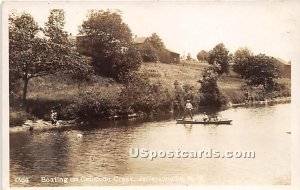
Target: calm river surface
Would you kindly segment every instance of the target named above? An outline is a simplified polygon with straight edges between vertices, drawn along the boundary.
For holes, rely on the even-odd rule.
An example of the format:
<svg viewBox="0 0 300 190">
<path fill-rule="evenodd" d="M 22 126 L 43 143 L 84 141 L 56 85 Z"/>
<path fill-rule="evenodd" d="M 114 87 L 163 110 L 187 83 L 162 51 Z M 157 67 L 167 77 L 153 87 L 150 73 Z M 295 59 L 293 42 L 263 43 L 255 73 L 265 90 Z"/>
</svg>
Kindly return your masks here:
<svg viewBox="0 0 300 190">
<path fill-rule="evenodd" d="M 158 117 L 125 121 L 107 122 L 99 122 L 83 126 L 76 126 L 70 129 L 62 129 L 58 131 L 38 132 L 22 132 L 10 134 L 10 181 L 12 186 L 70 186 L 93 185 L 139 185 L 192 184 L 216 184 L 220 185 L 253 184 L 265 185 L 280 184 L 290 184 L 291 160 L 290 151 L 291 141 L 291 135 L 287 133 L 290 129 L 290 103 L 265 106 L 232 108 L 220 112 L 224 118 L 234 119 L 232 125 L 184 125 L 176 124 L 175 116 Z M 129 153 L 130 148 L 146 148 L 150 150 L 174 150 L 178 149 L 192 151 L 213 150 L 221 152 L 230 151 L 255 151 L 255 158 L 159 158 L 151 161 L 147 158 L 132 158 Z M 17 180 L 23 177 L 27 178 L 30 183 L 21 183 Z M 48 180 L 58 180 L 55 182 L 42 182 L 43 177 Z M 82 138 L 78 138 L 78 134 L 83 134 Z M 202 118 L 200 114 L 194 118 Z M 67 179 L 60 181 L 59 177 Z"/>
</svg>

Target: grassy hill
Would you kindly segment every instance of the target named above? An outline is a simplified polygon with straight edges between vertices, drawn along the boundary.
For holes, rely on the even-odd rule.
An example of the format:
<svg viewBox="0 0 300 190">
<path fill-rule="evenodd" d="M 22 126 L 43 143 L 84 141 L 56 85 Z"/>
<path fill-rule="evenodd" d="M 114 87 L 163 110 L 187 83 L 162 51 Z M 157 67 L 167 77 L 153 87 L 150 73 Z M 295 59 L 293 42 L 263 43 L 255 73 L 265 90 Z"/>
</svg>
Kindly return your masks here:
<svg viewBox="0 0 300 190">
<path fill-rule="evenodd" d="M 97 104 L 96 107 L 98 106 L 98 101 L 103 101 L 99 105 L 103 105 L 106 107 L 98 109 L 110 109 L 118 99 L 119 97 L 122 85 L 116 82 L 112 79 L 99 76 L 91 76 L 92 80 L 90 82 L 79 84 L 69 80 L 62 76 L 54 75 L 41 78 L 35 78 L 30 81 L 28 88 L 28 100 L 26 112 L 18 106 L 19 102 L 10 101 L 11 106 L 10 115 L 12 125 L 13 124 L 18 125 L 25 121 L 26 119 L 34 117 L 48 119 L 50 111 L 53 106 L 61 105 L 66 118 L 73 117 L 74 112 L 86 99 L 86 94 L 90 92 L 95 95 L 89 98 L 90 104 Z M 198 93 L 200 86 L 199 80 L 201 79 L 202 73 L 209 65 L 207 63 L 189 62 L 183 62 L 179 64 L 151 63 L 142 63 L 140 70 L 140 72 L 148 72 L 151 81 L 160 81 L 164 87 L 168 88 L 172 95 L 175 91 L 174 86 L 174 82 L 177 80 L 181 86 L 186 84 L 196 87 L 194 88 L 195 93 Z M 230 102 L 235 103 L 240 103 L 244 102 L 245 87 L 246 85 L 245 81 L 239 78 L 232 70 L 229 74 L 219 76 L 218 85 L 223 94 L 227 97 Z M 274 92 L 270 98 L 285 96 L 289 96 L 291 88 L 291 80 L 282 78 L 276 81 L 281 85 L 282 89 L 280 92 Z M 263 94 L 263 88 L 256 88 L 251 95 L 255 98 L 252 100 L 262 100 L 266 98 Z M 22 92 L 22 84 L 20 84 L 20 95 Z"/>
<path fill-rule="evenodd" d="M 170 90 L 174 89 L 174 82 L 176 79 L 179 83 L 192 85 L 198 89 L 200 88 L 200 83 L 198 82 L 201 78 L 203 72 L 205 68 L 209 67 L 209 63 L 189 62 L 186 62 L 178 64 L 150 63 L 144 63 L 141 68 L 142 71 L 147 71 L 151 73 L 151 80 L 159 80 L 163 82 Z M 218 84 L 220 88 L 224 93 L 229 95 L 233 93 L 240 93 L 242 88 L 245 84 L 245 81 L 237 77 L 236 73 L 231 72 L 227 75 L 221 76 L 219 80 L 218 79 Z"/>
<path fill-rule="evenodd" d="M 172 90 L 174 89 L 174 82 L 176 79 L 179 83 L 184 84 L 188 84 L 192 85 L 196 87 L 200 87 L 200 83 L 198 82 L 201 78 L 201 74 L 208 65 L 209 64 L 203 63 L 205 64 L 202 63 L 189 62 L 185 63 L 177 64 L 153 63 L 144 63 L 142 64 L 141 71 L 149 71 L 151 80 L 158 80 L 162 81 L 165 86 Z"/>
<path fill-rule="evenodd" d="M 151 63 L 142 63 L 140 72 L 148 72 L 151 81 L 161 81 L 164 86 L 168 88 L 171 92 L 174 91 L 174 81 L 178 81 L 181 85 L 186 84 L 193 85 L 197 91 L 200 87 L 200 83 L 198 82 L 201 78 L 202 72 L 210 65 L 206 63 L 192 62 L 183 62 L 179 64 Z M 43 78 L 38 78 L 34 79 L 29 83 L 28 92 L 28 99 L 44 99 L 44 98 L 56 100 L 63 100 L 74 101 L 80 90 L 80 86 L 57 76 L 50 76 Z M 218 85 L 224 94 L 230 97 L 234 102 L 239 101 L 234 99 L 238 97 L 243 96 L 244 92 L 243 88 L 246 84 L 244 80 L 240 79 L 232 70 L 229 74 L 221 76 L 218 81 Z M 104 94 L 109 93 L 107 94 L 119 93 L 121 85 L 117 83 L 112 79 L 98 76 L 94 76 L 92 81 L 86 84 L 82 84 L 84 87 L 84 91 L 92 91 L 90 90 L 98 91 Z M 283 78 L 276 81 L 285 86 L 285 90 L 290 92 L 290 87 L 291 83 L 290 79 Z"/>
<path fill-rule="evenodd" d="M 183 62 L 179 64 L 152 63 L 143 63 L 140 71 L 148 71 L 150 74 L 151 80 L 155 81 L 160 81 L 167 87 L 172 91 L 174 90 L 174 81 L 177 80 L 181 85 L 188 84 L 194 86 L 197 91 L 200 87 L 200 83 L 198 82 L 201 78 L 203 72 L 205 68 L 209 67 L 209 63 L 189 62 Z M 224 74 L 220 77 L 218 81 L 218 85 L 221 90 L 229 99 L 233 103 L 240 103 L 244 101 L 244 96 L 246 84 L 246 81 L 242 79 L 235 73 L 230 68 L 230 73 Z M 287 78 L 277 79 L 277 82 L 284 87 L 282 94 L 290 95 L 291 87 L 291 80 Z M 253 96 L 259 96 L 262 90 L 259 88 L 253 91 Z M 257 97 L 260 101 L 263 97 Z M 281 97 L 281 94 L 277 95 Z"/>
</svg>

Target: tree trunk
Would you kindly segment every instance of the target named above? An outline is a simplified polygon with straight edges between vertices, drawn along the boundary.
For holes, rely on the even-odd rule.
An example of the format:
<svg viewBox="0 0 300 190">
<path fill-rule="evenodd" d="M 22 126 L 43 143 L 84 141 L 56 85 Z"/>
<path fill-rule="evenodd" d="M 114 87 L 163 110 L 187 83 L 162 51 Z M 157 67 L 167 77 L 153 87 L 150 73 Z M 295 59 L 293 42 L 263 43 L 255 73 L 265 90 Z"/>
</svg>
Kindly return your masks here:
<svg viewBox="0 0 300 190">
<path fill-rule="evenodd" d="M 25 78 L 27 79 L 23 79 L 24 83 L 23 90 L 23 97 L 22 98 L 24 107 L 26 105 L 26 101 L 27 91 L 28 83 L 29 79 Z"/>
</svg>

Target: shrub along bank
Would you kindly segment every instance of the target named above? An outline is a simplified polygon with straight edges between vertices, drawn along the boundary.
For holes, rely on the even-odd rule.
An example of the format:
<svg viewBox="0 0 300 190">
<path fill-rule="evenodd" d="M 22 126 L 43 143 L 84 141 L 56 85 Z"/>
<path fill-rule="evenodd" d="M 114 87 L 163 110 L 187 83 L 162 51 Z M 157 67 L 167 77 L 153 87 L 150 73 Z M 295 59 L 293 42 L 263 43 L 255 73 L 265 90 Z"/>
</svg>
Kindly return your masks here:
<svg viewBox="0 0 300 190">
<path fill-rule="evenodd" d="M 262 86 L 249 88 L 243 80 L 231 75 L 225 75 L 218 78 L 217 82 L 211 80 L 211 76 L 207 75 L 208 80 L 202 84 L 205 88 L 200 89 L 200 83 L 188 83 L 189 79 L 187 76 L 188 82 L 180 79 L 184 76 L 178 75 L 178 81 L 175 69 L 188 69 L 193 70 L 187 66 L 175 66 L 172 71 L 172 65 L 169 65 L 170 73 L 174 72 L 174 76 L 164 74 L 154 75 L 155 70 L 163 71 L 162 67 L 166 67 L 166 64 L 157 64 L 157 68 L 151 66 L 151 72 L 143 71 L 135 74 L 127 83 L 121 85 L 108 78 L 96 77 L 90 81 L 79 85 L 69 81 L 62 82 L 54 76 L 50 76 L 44 79 L 38 79 L 31 84 L 26 109 L 20 107 L 17 99 L 12 95 L 10 105 L 10 126 L 22 125 L 28 119 L 32 120 L 39 119 L 50 120 L 50 110 L 54 108 L 59 112 L 58 118 L 64 120 L 68 120 L 77 118 L 84 119 L 104 119 L 116 115 L 124 115 L 136 113 L 151 114 L 162 114 L 170 111 L 181 112 L 184 108 L 185 100 L 190 99 L 196 110 L 200 106 L 223 106 L 229 103 L 236 104 L 252 101 L 260 101 L 282 97 L 290 96 L 290 80 L 284 79 L 278 79 L 278 84 L 274 90 L 270 92 L 266 92 Z M 195 67 L 195 72 L 199 73 L 199 68 Z M 214 89 L 209 87 L 210 84 L 214 84 Z M 199 79 L 203 77 L 199 74 Z M 194 72 L 190 75 L 194 76 Z M 213 96 L 208 95 L 213 94 Z"/>
</svg>

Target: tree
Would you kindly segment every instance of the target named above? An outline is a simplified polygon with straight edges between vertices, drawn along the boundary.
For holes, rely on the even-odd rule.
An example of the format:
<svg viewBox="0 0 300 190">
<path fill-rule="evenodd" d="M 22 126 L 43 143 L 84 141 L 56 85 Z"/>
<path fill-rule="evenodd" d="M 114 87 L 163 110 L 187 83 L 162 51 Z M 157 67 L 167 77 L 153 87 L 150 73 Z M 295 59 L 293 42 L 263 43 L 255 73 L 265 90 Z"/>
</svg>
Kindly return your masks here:
<svg viewBox="0 0 300 190">
<path fill-rule="evenodd" d="M 9 66 L 10 74 L 14 80 L 22 79 L 24 83 L 23 90 L 23 94 L 22 98 L 25 103 L 26 98 L 28 82 L 31 78 L 35 76 L 37 72 L 35 72 L 36 69 L 32 69 L 32 64 L 36 68 L 39 66 L 36 63 L 42 58 L 48 55 L 41 56 L 43 50 L 47 48 L 46 40 L 42 39 L 38 39 L 35 37 L 40 30 L 39 26 L 29 14 L 24 13 L 20 16 L 10 15 L 9 20 Z M 10 81 L 11 84 L 16 81 Z"/>
<path fill-rule="evenodd" d="M 197 55 L 197 59 L 202 62 L 206 62 L 208 57 L 208 52 L 204 50 L 201 50 Z"/>
<path fill-rule="evenodd" d="M 174 83 L 174 88 L 175 92 L 173 108 L 177 111 L 182 111 L 184 108 L 184 93 L 183 89 L 177 80 L 175 80 Z"/>
<path fill-rule="evenodd" d="M 188 52 L 187 59 L 185 60 L 189 61 L 193 60 L 192 59 L 190 52 L 189 54 Z"/>
<path fill-rule="evenodd" d="M 148 39 L 151 45 L 157 50 L 161 50 L 165 48 L 165 46 L 161 38 L 155 33 L 153 33 Z"/>
<path fill-rule="evenodd" d="M 200 92 L 200 104 L 203 105 L 208 105 L 221 106 L 226 103 L 226 99 L 224 95 L 223 96 L 217 85 L 218 75 L 217 71 L 219 71 L 219 65 L 214 65 L 205 69 L 202 75 L 202 79 L 199 81 L 201 85 Z"/>
<path fill-rule="evenodd" d="M 134 46 L 130 46 L 127 50 L 119 54 L 116 54 L 112 59 L 113 63 L 114 63 L 111 68 L 111 70 L 117 74 L 116 76 L 119 81 L 125 83 L 128 79 L 132 78 L 136 70 L 137 71 L 139 69 L 141 62 L 141 57 L 137 50 Z"/>
<path fill-rule="evenodd" d="M 90 39 L 89 45 L 92 50 L 93 65 L 97 73 L 111 77 L 112 77 L 120 81 L 123 79 L 119 78 L 136 70 L 140 67 L 140 59 L 137 52 L 132 46 L 133 46 L 132 34 L 130 29 L 127 24 L 124 23 L 119 13 L 119 12 L 104 11 L 100 10 L 96 11 L 89 11 L 87 18 L 83 23 L 80 30 L 80 34 L 84 35 Z M 132 56 L 128 58 L 126 56 Z"/>
<path fill-rule="evenodd" d="M 158 58 L 157 50 L 149 43 L 146 43 L 142 44 L 142 47 L 140 51 L 142 58 L 144 62 L 157 62 Z"/>
<path fill-rule="evenodd" d="M 208 63 L 212 65 L 215 64 L 217 64 L 221 66 L 221 70 L 218 71 L 218 74 L 227 73 L 229 72 L 229 52 L 225 47 L 223 43 L 221 43 L 217 45 L 210 51 L 209 50 L 208 57 Z"/>
<path fill-rule="evenodd" d="M 253 54 L 250 49 L 246 48 L 248 47 L 242 47 L 244 48 L 240 48 L 234 53 L 233 60 L 233 69 L 236 73 L 240 74 L 244 79 L 246 72 L 248 65 L 249 67 L 249 62 Z"/>
<path fill-rule="evenodd" d="M 65 14 L 63 9 L 52 9 L 51 11 L 50 9 L 50 14 L 48 18 L 48 20 L 45 24 L 46 27 L 45 27 L 44 31 L 45 35 L 49 37 L 51 41 L 57 44 L 67 44 L 69 43 L 67 38 L 68 36 L 68 34 L 65 30 L 64 32 L 65 18 Z"/>
<path fill-rule="evenodd" d="M 53 37 L 47 38 L 38 37 L 37 33 L 42 33 L 43 31 L 38 25 L 30 14 L 24 12 L 21 16 L 10 15 L 9 20 L 9 69 L 10 75 L 14 76 L 14 80 L 18 80 L 20 79 L 24 82 L 22 99 L 25 106 L 26 101 L 27 89 L 30 79 L 47 75 L 66 70 L 73 72 L 77 71 L 83 65 L 78 54 L 73 54 L 65 44 Z M 83 70 L 87 70 L 86 66 Z M 65 38 L 62 35 L 61 39 Z M 78 68 L 75 71 L 74 68 Z"/>
<path fill-rule="evenodd" d="M 80 83 L 89 79 L 89 76 L 93 71 L 90 66 L 91 60 L 87 57 L 81 55 L 72 48 L 73 45 L 71 43 L 68 39 L 68 32 L 64 31 L 65 21 L 65 13 L 63 9 L 51 9 L 49 15 L 48 20 L 45 24 L 44 33 L 49 38 L 49 42 L 53 43 L 59 46 L 57 49 L 60 51 L 61 67 L 56 70 L 55 72 L 60 71 L 60 73 L 64 75 L 64 77 L 69 77 L 79 85 Z"/>
<path fill-rule="evenodd" d="M 248 81 L 248 85 L 255 86 L 263 85 L 264 89 L 268 90 L 272 90 L 272 89 L 276 83 L 273 79 L 278 78 L 278 71 L 274 64 L 276 61 L 274 58 L 267 56 L 263 54 L 258 54 L 260 55 L 252 56 L 250 57 L 245 72 L 245 77 Z"/>
</svg>

